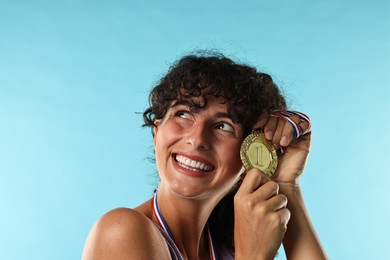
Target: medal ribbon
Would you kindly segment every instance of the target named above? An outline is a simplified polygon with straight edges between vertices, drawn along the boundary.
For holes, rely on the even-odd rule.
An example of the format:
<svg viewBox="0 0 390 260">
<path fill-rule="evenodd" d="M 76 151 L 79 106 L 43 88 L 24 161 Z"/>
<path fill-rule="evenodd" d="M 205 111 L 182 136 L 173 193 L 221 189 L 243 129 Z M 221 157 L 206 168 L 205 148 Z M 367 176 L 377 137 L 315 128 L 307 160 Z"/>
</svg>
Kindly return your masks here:
<svg viewBox="0 0 390 260">
<path fill-rule="evenodd" d="M 311 127 L 310 118 L 306 115 L 303 113 L 297 111 L 285 110 L 276 110 L 271 113 L 271 116 L 278 117 L 283 119 L 290 123 L 294 130 L 294 137 L 297 138 L 301 135 L 307 134 L 311 131 Z M 307 122 L 309 125 L 308 129 L 304 132 L 301 126 L 289 117 L 293 115 L 294 115 L 298 116 L 301 120 L 302 121 Z"/>
<path fill-rule="evenodd" d="M 293 127 L 294 133 L 294 137 L 296 140 L 299 136 L 304 135 L 310 132 L 311 131 L 311 127 L 310 118 L 306 115 L 303 113 L 297 111 L 287 110 L 276 110 L 272 112 L 270 116 L 274 117 L 278 117 L 287 121 Z M 294 115 L 298 116 L 301 120 L 302 121 L 307 122 L 309 125 L 306 131 L 303 131 L 302 127 L 297 123 L 289 117 L 293 115 Z M 279 151 L 282 155 L 285 151 L 285 148 L 280 146 Z"/>
<path fill-rule="evenodd" d="M 169 229 L 167 224 L 164 219 L 159 209 L 157 199 L 157 189 L 155 193 L 154 192 L 152 207 L 153 205 L 153 211 L 155 218 L 156 218 L 159 225 L 169 236 L 173 242 L 173 237 Z M 209 246 L 210 256 L 211 260 L 217 260 L 216 252 L 215 251 L 214 246 L 209 227 L 208 228 L 208 234 Z M 181 257 L 180 255 L 181 259 L 183 259 L 182 255 Z"/>
</svg>

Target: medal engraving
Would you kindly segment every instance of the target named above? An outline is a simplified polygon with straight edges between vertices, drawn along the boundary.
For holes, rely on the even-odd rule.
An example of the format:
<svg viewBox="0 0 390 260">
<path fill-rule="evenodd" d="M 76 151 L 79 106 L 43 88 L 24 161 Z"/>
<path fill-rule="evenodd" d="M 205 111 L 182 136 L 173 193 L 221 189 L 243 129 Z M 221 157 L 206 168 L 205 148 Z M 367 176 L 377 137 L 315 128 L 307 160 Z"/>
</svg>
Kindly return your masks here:
<svg viewBox="0 0 390 260">
<path fill-rule="evenodd" d="M 241 146 L 240 153 L 241 159 L 244 166 L 247 171 L 254 167 L 259 169 L 263 172 L 270 177 L 275 173 L 278 161 L 277 153 L 275 149 L 270 141 L 266 139 L 264 133 L 259 131 L 255 131 L 246 137 Z"/>
</svg>

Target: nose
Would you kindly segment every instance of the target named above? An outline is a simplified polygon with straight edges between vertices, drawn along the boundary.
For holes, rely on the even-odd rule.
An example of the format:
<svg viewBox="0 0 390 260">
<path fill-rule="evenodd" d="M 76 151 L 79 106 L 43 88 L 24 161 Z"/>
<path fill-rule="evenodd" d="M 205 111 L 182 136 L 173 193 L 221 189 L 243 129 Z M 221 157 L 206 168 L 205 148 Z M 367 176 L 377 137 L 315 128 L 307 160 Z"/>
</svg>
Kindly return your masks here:
<svg viewBox="0 0 390 260">
<path fill-rule="evenodd" d="M 195 124 L 194 126 L 189 129 L 188 130 L 187 141 L 186 139 L 187 144 L 189 144 L 193 146 L 193 148 L 202 150 L 206 150 L 210 149 L 210 134 L 207 130 L 207 126 L 204 124 Z"/>
</svg>

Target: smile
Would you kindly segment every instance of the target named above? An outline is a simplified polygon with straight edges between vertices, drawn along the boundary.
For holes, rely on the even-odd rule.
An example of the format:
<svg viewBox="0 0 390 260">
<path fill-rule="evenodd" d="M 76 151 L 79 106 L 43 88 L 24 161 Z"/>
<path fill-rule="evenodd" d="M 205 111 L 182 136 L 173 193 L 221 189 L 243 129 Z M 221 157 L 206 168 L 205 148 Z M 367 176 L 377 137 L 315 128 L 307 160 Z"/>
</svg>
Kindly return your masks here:
<svg viewBox="0 0 390 260">
<path fill-rule="evenodd" d="M 213 166 L 205 164 L 205 163 L 190 159 L 190 158 L 180 155 L 176 155 L 175 158 L 176 162 L 182 167 L 186 169 L 194 171 L 203 172 L 211 171 L 213 168 Z"/>
</svg>

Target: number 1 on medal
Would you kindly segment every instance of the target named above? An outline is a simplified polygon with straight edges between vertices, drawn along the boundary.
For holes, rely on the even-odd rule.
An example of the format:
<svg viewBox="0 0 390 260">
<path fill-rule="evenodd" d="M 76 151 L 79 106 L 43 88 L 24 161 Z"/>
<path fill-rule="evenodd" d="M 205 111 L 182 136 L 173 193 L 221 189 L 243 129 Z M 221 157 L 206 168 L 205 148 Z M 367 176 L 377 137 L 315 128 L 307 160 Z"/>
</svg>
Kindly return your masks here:
<svg viewBox="0 0 390 260">
<path fill-rule="evenodd" d="M 262 161 L 262 149 L 263 147 L 261 146 L 257 146 L 256 149 L 257 155 L 256 160 L 257 158 L 256 165 L 263 166 Z"/>
</svg>

